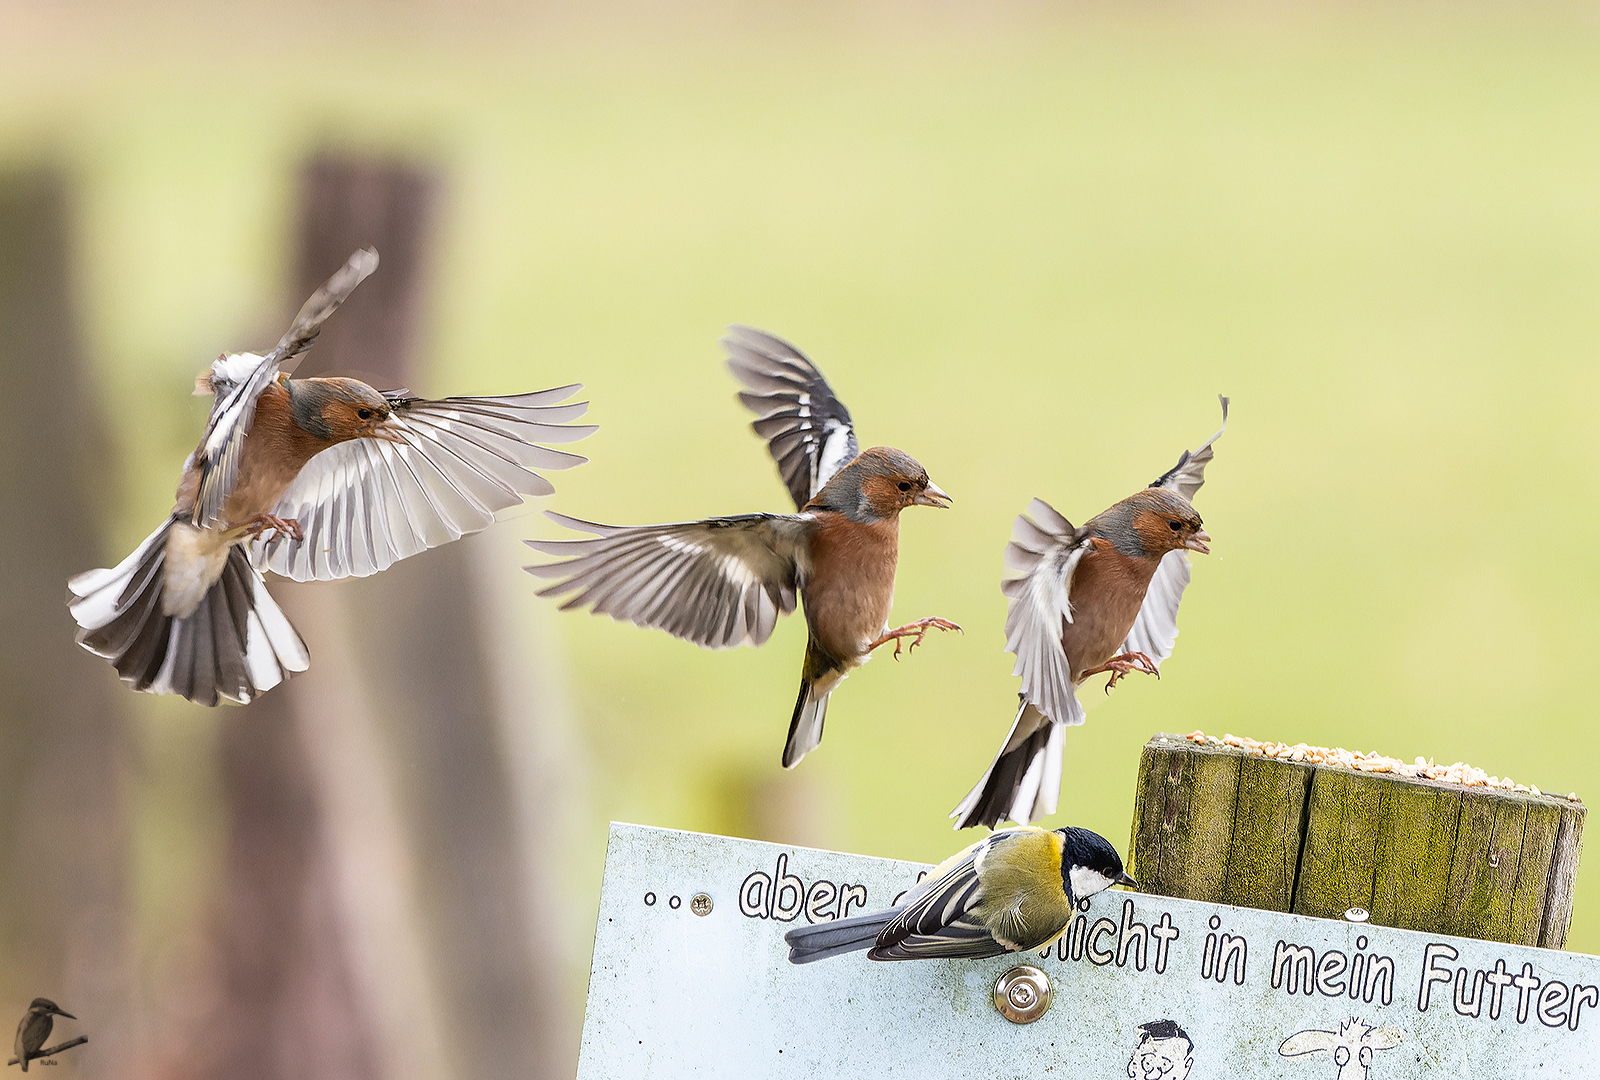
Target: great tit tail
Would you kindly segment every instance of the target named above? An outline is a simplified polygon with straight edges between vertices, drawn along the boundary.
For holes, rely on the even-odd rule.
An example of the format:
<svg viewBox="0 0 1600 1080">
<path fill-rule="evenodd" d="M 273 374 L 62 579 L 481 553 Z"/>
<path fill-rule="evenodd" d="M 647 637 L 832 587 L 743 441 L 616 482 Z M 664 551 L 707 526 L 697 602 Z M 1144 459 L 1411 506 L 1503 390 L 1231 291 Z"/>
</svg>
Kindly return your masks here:
<svg viewBox="0 0 1600 1080">
<path fill-rule="evenodd" d="M 1007 740 L 986 773 L 949 816 L 957 820 L 956 829 L 980 825 L 992 828 L 1000 822 L 1008 819 L 1024 825 L 1055 812 L 1058 803 L 1064 748 L 1065 725 L 1052 722 L 1028 702 L 1022 701 Z"/>
<path fill-rule="evenodd" d="M 885 911 L 793 929 L 784 934 L 784 940 L 790 947 L 789 961 L 795 964 L 804 964 L 851 952 L 873 948 L 883 929 L 901 913 L 902 908 L 892 908 Z"/>
<path fill-rule="evenodd" d="M 832 691 L 843 678 L 834 661 L 808 640 L 798 697 L 792 717 L 782 761 L 784 769 L 793 769 L 805 755 L 820 746 L 828 702 Z"/>
<path fill-rule="evenodd" d="M 251 567 L 243 546 L 234 543 L 228 549 L 217 579 L 204 587 L 188 613 L 168 613 L 165 609 L 167 542 L 173 527 L 193 528 L 170 518 L 116 568 L 88 571 L 69 580 L 68 606 L 80 627 L 76 641 L 86 649 L 112 662 L 125 684 L 141 692 L 178 694 L 200 705 L 215 706 L 221 698 L 244 704 L 291 673 L 305 670 L 310 660 L 303 641 L 268 593 L 261 575 Z"/>
</svg>

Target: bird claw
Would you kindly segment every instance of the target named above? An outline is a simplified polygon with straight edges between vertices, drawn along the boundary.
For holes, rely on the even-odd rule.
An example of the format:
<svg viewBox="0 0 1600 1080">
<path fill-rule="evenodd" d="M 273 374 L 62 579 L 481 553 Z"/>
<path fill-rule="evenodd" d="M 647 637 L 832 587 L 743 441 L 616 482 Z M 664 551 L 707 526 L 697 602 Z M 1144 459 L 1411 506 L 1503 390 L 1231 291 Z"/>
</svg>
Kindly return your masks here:
<svg viewBox="0 0 1600 1080">
<path fill-rule="evenodd" d="M 908 654 L 921 644 L 930 628 L 935 628 L 963 633 L 962 628 L 957 624 L 939 617 L 927 617 L 888 631 L 867 645 L 866 651 L 870 652 L 880 646 L 893 640 L 895 644 L 893 658 L 898 661 L 902 652 L 902 643 L 904 638 L 911 638 L 910 644 L 904 644 L 904 651 Z"/>
<path fill-rule="evenodd" d="M 1160 677 L 1159 670 L 1152 659 L 1142 652 L 1132 652 L 1111 658 L 1101 665 L 1084 673 L 1084 678 L 1097 674 L 1109 672 L 1110 676 L 1103 690 L 1108 694 L 1121 678 L 1135 671 L 1155 676 L 1159 681 Z"/>
<path fill-rule="evenodd" d="M 243 527 L 246 534 L 261 539 L 263 543 L 269 543 L 266 533 L 273 533 L 273 539 L 284 535 L 297 543 L 304 541 L 303 529 L 297 520 L 280 518 L 271 514 L 260 514 L 246 522 Z"/>
</svg>

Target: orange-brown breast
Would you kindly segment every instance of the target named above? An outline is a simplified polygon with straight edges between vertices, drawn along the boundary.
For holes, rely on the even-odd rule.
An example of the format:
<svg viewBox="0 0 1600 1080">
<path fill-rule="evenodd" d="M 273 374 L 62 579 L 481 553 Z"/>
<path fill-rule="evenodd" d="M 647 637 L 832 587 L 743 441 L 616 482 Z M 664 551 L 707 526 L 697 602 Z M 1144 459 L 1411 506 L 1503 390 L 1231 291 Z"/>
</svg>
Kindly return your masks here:
<svg viewBox="0 0 1600 1080">
<path fill-rule="evenodd" d="M 1093 549 L 1082 556 L 1073 575 L 1070 588 L 1073 622 L 1066 624 L 1063 633 L 1063 645 L 1074 680 L 1081 671 L 1099 666 L 1117 653 L 1136 619 L 1159 559 L 1129 557 L 1115 551 L 1109 540 L 1097 537 L 1091 541 Z"/>
<path fill-rule="evenodd" d="M 258 397 L 252 422 L 244 440 L 237 479 L 223 507 L 223 519 L 230 525 L 240 524 L 260 514 L 270 512 L 306 463 L 316 454 L 333 444 L 300 428 L 291 418 L 288 393 L 280 383 L 274 381 Z M 192 510 L 198 491 L 200 472 L 198 467 L 191 465 L 180 482 L 175 513 L 186 514 Z"/>
<path fill-rule="evenodd" d="M 858 666 L 867 645 L 885 629 L 892 602 L 898 550 L 898 519 L 891 518 L 866 524 L 851 521 L 840 514 L 825 510 L 817 514 L 819 523 L 810 546 L 810 571 L 802 586 L 802 599 L 811 636 L 824 651 L 846 667 Z"/>
</svg>

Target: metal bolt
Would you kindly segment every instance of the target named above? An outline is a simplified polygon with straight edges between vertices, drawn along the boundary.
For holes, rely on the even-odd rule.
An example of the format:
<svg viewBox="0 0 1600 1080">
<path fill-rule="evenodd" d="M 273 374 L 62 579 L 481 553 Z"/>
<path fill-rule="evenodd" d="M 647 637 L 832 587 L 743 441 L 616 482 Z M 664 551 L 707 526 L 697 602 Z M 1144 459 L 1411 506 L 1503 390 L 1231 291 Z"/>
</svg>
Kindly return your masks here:
<svg viewBox="0 0 1600 1080">
<path fill-rule="evenodd" d="M 1049 1009 L 1053 994 L 1048 976 L 1041 970 L 1026 964 L 1010 969 L 999 977 L 994 988 L 994 1001 L 996 1009 L 1008 1020 L 1017 1024 L 1026 1024 L 1035 1021 Z"/>
<path fill-rule="evenodd" d="M 1366 909 L 1358 907 L 1353 907 L 1346 910 L 1343 917 L 1347 921 L 1357 923 L 1366 923 L 1369 919 L 1369 913 Z"/>
<path fill-rule="evenodd" d="M 690 909 L 696 916 L 706 916 L 713 910 L 713 903 L 711 897 L 703 892 L 694 894 L 690 901 Z"/>
</svg>

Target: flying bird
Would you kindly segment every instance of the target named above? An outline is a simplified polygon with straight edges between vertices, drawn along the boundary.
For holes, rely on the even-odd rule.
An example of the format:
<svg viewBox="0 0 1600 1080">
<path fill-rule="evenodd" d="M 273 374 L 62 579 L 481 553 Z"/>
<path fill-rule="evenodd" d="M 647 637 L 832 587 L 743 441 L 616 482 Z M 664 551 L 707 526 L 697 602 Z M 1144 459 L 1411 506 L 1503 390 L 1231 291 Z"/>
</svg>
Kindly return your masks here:
<svg viewBox="0 0 1600 1080">
<path fill-rule="evenodd" d="M 979 958 L 1044 948 L 1067 928 L 1079 903 L 1117 884 L 1138 888 L 1111 843 L 1090 830 L 1072 827 L 1049 831 L 1031 825 L 995 831 L 937 866 L 895 906 L 881 911 L 794 929 L 784 935 L 791 963 L 803 964 L 867 948 L 871 960 L 905 960 L 927 958 Z"/>
<path fill-rule="evenodd" d="M 76 1019 L 74 1015 L 59 1008 L 53 1001 L 42 997 L 34 999 L 19 1023 L 14 1042 L 14 1052 L 23 1072 L 28 1071 L 30 1059 L 36 1057 L 48 1038 L 53 1028 L 53 1015 Z"/>
<path fill-rule="evenodd" d="M 803 603 L 809 634 L 799 690 L 781 763 L 789 769 L 820 744 L 829 696 L 850 671 L 866 662 L 875 648 L 893 641 L 897 659 L 907 638 L 913 650 L 930 628 L 960 630 L 954 622 L 929 617 L 891 629 L 888 624 L 898 556 L 899 514 L 909 506 L 947 507 L 950 500 L 918 462 L 900 450 L 880 446 L 860 452 L 850 415 L 815 365 L 790 343 L 760 331 L 735 325 L 723 342 L 730 371 L 745 388 L 738 399 L 758 416 L 751 427 L 765 440 L 797 510 L 794 514 L 759 513 L 659 525 L 617 527 L 546 512 L 551 519 L 596 539 L 525 542 L 542 553 L 566 557 L 563 561 L 527 567 L 536 576 L 562 579 L 539 595 L 573 595 L 561 609 L 589 606 L 593 613 L 660 629 L 708 649 L 761 644 L 769 638 L 779 617 Z"/>
<path fill-rule="evenodd" d="M 112 662 L 124 682 L 137 691 L 181 695 L 198 704 L 246 703 L 310 663 L 305 644 L 266 590 L 263 569 L 299 581 L 368 576 L 408 556 L 486 528 L 498 512 L 554 490 L 535 469 L 567 469 L 587 459 L 540 444 L 576 442 L 595 428 L 568 424 L 587 410 L 587 402 L 561 404 L 581 388 L 578 384 L 521 395 L 423 400 L 347 378 L 289 378 L 327 319 L 379 263 L 371 248 L 359 250 L 309 299 L 273 351 L 224 355 L 197 377 L 195 393 L 215 398 L 200 443 L 185 463 L 170 516 L 119 566 L 77 574 L 69 583 L 68 605 L 80 628 L 77 643 Z"/>
<path fill-rule="evenodd" d="M 1084 723 L 1085 715 L 1075 690 L 1092 675 L 1108 673 L 1107 692 L 1124 676 L 1135 671 L 1156 675 L 1175 644 L 1177 608 L 1191 575 L 1186 551 L 1209 552 L 1210 538 L 1191 502 L 1203 483 L 1205 466 L 1214 458 L 1213 444 L 1227 428 L 1228 399 L 1221 396 L 1223 426 L 1195 452 L 1183 451 L 1176 465 L 1147 487 L 1077 527 L 1038 498 L 1015 521 L 1005 557 L 1007 567 L 1022 574 L 1001 582 L 1008 601 L 1007 650 L 1017 656 L 1013 674 L 1023 677 L 1018 714 L 1001 751 L 981 780 L 951 813 L 958 829 L 1010 820 L 1024 824 L 1055 812 L 1058 802 L 1066 727 Z"/>
</svg>

